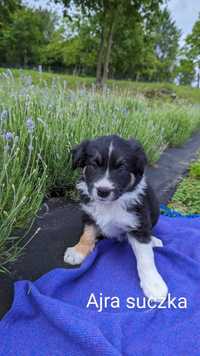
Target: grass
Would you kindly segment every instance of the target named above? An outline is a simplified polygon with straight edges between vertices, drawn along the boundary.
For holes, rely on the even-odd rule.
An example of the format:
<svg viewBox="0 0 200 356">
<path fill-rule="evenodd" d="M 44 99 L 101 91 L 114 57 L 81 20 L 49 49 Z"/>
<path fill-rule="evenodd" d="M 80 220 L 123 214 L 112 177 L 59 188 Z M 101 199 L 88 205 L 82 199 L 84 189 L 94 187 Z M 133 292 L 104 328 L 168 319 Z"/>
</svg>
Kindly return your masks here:
<svg viewBox="0 0 200 356">
<path fill-rule="evenodd" d="M 200 105 L 200 88 L 192 88 L 189 86 L 179 86 L 175 84 L 169 83 L 161 83 L 155 82 L 151 83 L 145 82 L 136 82 L 128 80 L 108 80 L 107 85 L 112 91 L 115 90 L 119 93 L 128 92 L 132 95 L 143 95 L 146 97 L 155 99 L 155 98 L 172 101 L 171 94 L 175 93 L 177 98 L 193 104 Z M 78 76 L 63 74 L 55 74 L 50 72 L 46 72 L 40 73 L 35 70 L 23 70 L 13 69 L 12 72 L 15 78 L 19 78 L 24 75 L 27 76 L 31 76 L 33 84 L 40 85 L 44 80 L 49 84 L 56 78 L 61 82 L 67 84 L 68 88 L 73 89 L 79 88 L 82 86 L 88 88 L 92 88 L 95 84 L 95 78 L 91 77 L 81 76 L 83 77 Z M 5 72 L 6 69 L 0 68 L 0 74 Z M 166 94 L 161 94 L 163 90 Z"/>
<path fill-rule="evenodd" d="M 70 152 L 72 146 L 87 138 L 116 133 L 126 138 L 135 137 L 140 140 L 143 144 L 151 164 L 157 161 L 160 155 L 167 146 L 181 145 L 192 133 L 200 128 L 200 113 L 197 106 L 182 102 L 175 103 L 156 101 L 149 101 L 141 95 L 137 96 L 128 90 L 106 89 L 102 92 L 98 92 L 92 87 L 72 90 L 70 85 L 61 77 L 46 74 L 36 78 L 39 74 L 28 72 L 18 71 L 17 75 L 8 70 L 0 74 L 0 232 L 0 269 L 5 270 L 7 263 L 15 260 L 20 250 L 20 240 L 17 236 L 16 230 L 30 226 L 45 196 L 52 189 L 62 186 L 73 186 L 75 175 L 71 169 Z M 47 81 L 44 75 L 48 76 Z"/>
<path fill-rule="evenodd" d="M 182 180 L 182 181 L 179 185 L 177 190 L 172 200 L 169 205 L 169 207 L 175 210 L 177 210 L 184 214 L 200 214 L 200 154 L 198 160 L 194 163 L 192 163 L 190 167 L 188 176 Z"/>
</svg>

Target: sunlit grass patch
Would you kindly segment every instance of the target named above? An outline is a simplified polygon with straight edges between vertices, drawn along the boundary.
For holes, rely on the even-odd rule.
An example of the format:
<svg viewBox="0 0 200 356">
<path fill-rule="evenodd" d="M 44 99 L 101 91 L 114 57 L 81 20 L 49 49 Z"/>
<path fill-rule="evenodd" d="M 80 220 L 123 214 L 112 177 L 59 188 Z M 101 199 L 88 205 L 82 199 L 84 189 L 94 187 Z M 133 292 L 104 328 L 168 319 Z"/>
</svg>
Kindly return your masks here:
<svg viewBox="0 0 200 356">
<path fill-rule="evenodd" d="M 200 158 L 194 163 L 192 163 L 190 167 L 188 176 L 182 180 L 182 181 L 179 185 L 177 190 L 173 197 L 172 201 L 170 202 L 169 207 L 181 212 L 181 213 L 188 214 L 200 214 Z"/>
</svg>

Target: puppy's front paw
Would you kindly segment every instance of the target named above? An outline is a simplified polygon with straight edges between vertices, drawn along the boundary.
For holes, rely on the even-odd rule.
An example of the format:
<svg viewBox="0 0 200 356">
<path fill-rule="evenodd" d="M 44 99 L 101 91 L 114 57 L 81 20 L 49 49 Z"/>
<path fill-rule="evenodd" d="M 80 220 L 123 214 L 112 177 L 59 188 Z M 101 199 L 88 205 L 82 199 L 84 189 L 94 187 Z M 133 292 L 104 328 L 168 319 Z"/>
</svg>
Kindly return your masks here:
<svg viewBox="0 0 200 356">
<path fill-rule="evenodd" d="M 76 251 L 75 247 L 71 247 L 69 248 L 65 251 L 64 258 L 64 262 L 72 265 L 78 265 L 82 263 L 85 257 L 85 256 L 80 253 Z"/>
<path fill-rule="evenodd" d="M 151 236 L 152 246 L 155 247 L 163 247 L 163 242 L 159 239 L 154 236 Z"/>
<path fill-rule="evenodd" d="M 142 278 L 140 284 L 143 290 L 146 297 L 150 298 L 156 302 L 158 302 L 166 299 L 168 291 L 167 285 L 166 284 L 158 272 L 153 272 L 155 273 L 150 273 L 149 275 Z"/>
</svg>

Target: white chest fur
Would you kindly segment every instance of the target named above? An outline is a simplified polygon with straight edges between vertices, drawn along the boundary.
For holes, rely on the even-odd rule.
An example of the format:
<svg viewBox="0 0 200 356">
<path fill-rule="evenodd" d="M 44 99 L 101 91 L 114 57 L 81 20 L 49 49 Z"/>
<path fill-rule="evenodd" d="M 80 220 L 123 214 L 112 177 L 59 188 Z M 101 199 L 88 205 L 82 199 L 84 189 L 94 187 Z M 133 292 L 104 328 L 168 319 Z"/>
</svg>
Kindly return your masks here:
<svg viewBox="0 0 200 356">
<path fill-rule="evenodd" d="M 83 204 L 82 206 L 83 210 L 91 216 L 100 228 L 102 233 L 107 237 L 121 238 L 119 237 L 129 230 L 137 228 L 138 224 L 138 219 L 136 215 L 132 211 L 131 213 L 127 211 L 126 207 L 122 205 L 120 201 L 116 201 L 112 202 L 105 202 L 107 203 L 99 202 L 91 202 L 88 204 Z"/>
</svg>

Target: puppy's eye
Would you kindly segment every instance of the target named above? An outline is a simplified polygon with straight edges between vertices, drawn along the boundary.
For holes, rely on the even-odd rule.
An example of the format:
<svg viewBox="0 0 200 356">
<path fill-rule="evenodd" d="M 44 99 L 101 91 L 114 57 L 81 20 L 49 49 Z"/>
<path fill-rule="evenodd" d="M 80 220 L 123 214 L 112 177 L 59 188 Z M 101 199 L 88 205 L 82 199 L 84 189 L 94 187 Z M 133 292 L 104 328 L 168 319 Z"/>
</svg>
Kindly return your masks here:
<svg viewBox="0 0 200 356">
<path fill-rule="evenodd" d="M 116 162 L 115 167 L 115 169 L 120 170 L 124 168 L 125 166 L 123 161 L 118 161 L 120 162 Z"/>
<path fill-rule="evenodd" d="M 100 161 L 99 160 L 95 160 L 95 161 L 90 162 L 90 165 L 95 168 L 102 166 L 101 165 Z"/>
</svg>

